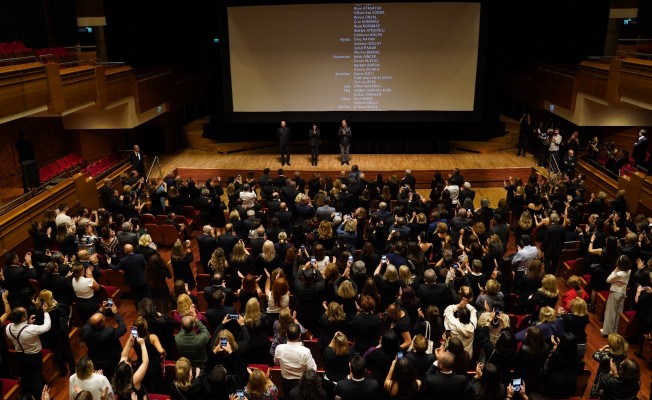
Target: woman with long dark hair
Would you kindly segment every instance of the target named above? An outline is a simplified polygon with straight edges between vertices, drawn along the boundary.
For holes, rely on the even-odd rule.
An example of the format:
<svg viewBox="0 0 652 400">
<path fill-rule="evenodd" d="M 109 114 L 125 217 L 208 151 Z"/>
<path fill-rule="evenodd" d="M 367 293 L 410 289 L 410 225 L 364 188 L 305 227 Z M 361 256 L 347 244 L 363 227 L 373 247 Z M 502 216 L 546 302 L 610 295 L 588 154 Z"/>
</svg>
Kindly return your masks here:
<svg viewBox="0 0 652 400">
<path fill-rule="evenodd" d="M 417 379 L 414 367 L 407 357 L 401 357 L 393 360 L 384 383 L 384 388 L 388 395 L 388 399 L 396 399 L 400 400 L 417 398 L 417 395 L 421 386 L 421 380 Z"/>
<path fill-rule="evenodd" d="M 506 387 L 501 381 L 501 375 L 497 367 L 492 363 L 483 364 L 478 363 L 476 367 L 476 374 L 471 382 L 471 398 L 475 400 L 501 400 L 505 399 L 506 391 Z"/>
<path fill-rule="evenodd" d="M 142 383 L 149 366 L 149 357 L 144 338 L 135 339 L 133 336 L 129 336 L 122 352 L 120 360 L 116 368 L 112 383 L 116 400 L 132 400 L 132 394 L 136 394 L 136 400 L 145 400 L 147 397 L 147 393 Z M 140 366 L 135 370 L 128 360 L 130 351 L 135 341 L 139 345 L 142 353 L 142 358 Z"/>
<path fill-rule="evenodd" d="M 172 275 L 167 265 L 162 259 L 158 253 L 151 255 L 147 261 L 145 273 L 151 299 L 158 304 L 159 309 L 166 313 L 171 310 L 172 298 L 166 279 L 171 279 Z"/>
</svg>

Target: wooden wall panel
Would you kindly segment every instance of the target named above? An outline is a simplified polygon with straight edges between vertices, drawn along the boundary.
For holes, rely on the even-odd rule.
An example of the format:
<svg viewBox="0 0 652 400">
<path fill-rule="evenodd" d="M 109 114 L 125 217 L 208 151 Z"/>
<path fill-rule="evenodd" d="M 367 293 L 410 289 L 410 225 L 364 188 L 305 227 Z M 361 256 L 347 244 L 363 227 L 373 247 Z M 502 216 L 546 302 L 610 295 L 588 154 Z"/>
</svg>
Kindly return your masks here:
<svg viewBox="0 0 652 400">
<path fill-rule="evenodd" d="M 106 14 L 104 14 L 103 0 L 75 0 L 75 5 L 76 15 L 78 18 L 83 17 L 102 17 Z"/>
<path fill-rule="evenodd" d="M 45 106 L 48 100 L 48 96 L 47 81 L 45 69 L 41 63 L 31 63 L 14 66 L 0 67 L 0 117 L 6 116 L 23 112 L 30 109 Z"/>
<path fill-rule="evenodd" d="M 61 70 L 61 80 L 63 88 L 63 96 L 65 100 L 65 104 L 66 108 L 71 108 L 95 101 L 97 95 L 97 91 L 94 71 L 92 67 L 85 66 L 83 67 L 75 67 L 79 69 Z"/>
<path fill-rule="evenodd" d="M 172 71 L 168 71 L 160 74 L 142 79 L 136 80 L 136 89 L 134 94 L 136 102 L 136 109 L 137 113 L 141 113 L 168 101 L 169 101 L 172 82 Z"/>
<path fill-rule="evenodd" d="M 589 193 L 597 193 L 601 191 L 605 192 L 609 198 L 615 197 L 618 189 L 618 183 L 609 177 L 600 170 L 589 164 L 585 161 L 581 160 L 578 163 L 576 172 L 585 176 L 585 183 Z"/>
<path fill-rule="evenodd" d="M 124 130 L 66 130 L 65 136 L 72 147 L 90 163 L 94 162 L 111 153 L 123 148 L 124 138 Z"/>
<path fill-rule="evenodd" d="M 622 62 L 620 85 L 620 95 L 650 103 L 652 103 L 652 61 L 635 59 L 627 59 Z"/>
<path fill-rule="evenodd" d="M 577 77 L 577 91 L 589 94 L 590 95 L 601 98 L 606 98 L 607 88 L 607 82 L 609 74 L 609 65 L 604 66 L 602 65 L 594 65 L 584 61 L 580 66 Z"/>
</svg>

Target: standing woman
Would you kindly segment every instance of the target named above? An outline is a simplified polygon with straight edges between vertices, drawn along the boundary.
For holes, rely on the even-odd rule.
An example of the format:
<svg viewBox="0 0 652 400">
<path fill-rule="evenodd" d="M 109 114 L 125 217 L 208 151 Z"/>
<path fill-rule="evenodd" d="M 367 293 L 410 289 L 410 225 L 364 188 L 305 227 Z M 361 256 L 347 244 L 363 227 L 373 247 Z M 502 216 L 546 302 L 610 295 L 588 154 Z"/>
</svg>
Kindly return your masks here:
<svg viewBox="0 0 652 400">
<path fill-rule="evenodd" d="M 165 358 L 166 352 L 162 346 L 162 344 L 157 335 L 150 333 L 148 329 L 148 324 L 143 316 L 138 316 L 133 324 L 138 329 L 138 337 L 144 339 L 147 352 L 151 357 L 149 364 L 143 383 L 147 390 L 152 393 L 166 393 L 167 389 L 164 384 L 164 377 L 162 371 L 162 363 Z M 142 360 L 142 351 L 140 347 L 135 347 L 134 349 L 140 363 Z"/>
<path fill-rule="evenodd" d="M 42 335 L 41 339 L 46 346 L 54 351 L 54 355 L 62 377 L 68 374 L 68 367 L 72 375 L 76 367 L 68 335 L 67 326 L 62 326 L 62 318 L 67 316 L 62 313 L 63 309 L 59 308 L 57 302 L 53 297 L 51 291 L 45 289 L 40 291 L 38 297 L 40 301 L 46 305 L 46 309 L 37 309 L 37 315 L 36 324 L 42 324 L 43 312 L 48 312 L 52 321 L 50 330 Z M 67 306 L 64 310 L 68 311 Z"/>
<path fill-rule="evenodd" d="M 626 255 L 620 255 L 616 263 L 616 267 L 609 275 L 605 281 L 610 284 L 610 293 L 606 304 L 603 327 L 599 332 L 604 336 L 616 331 L 618 323 L 619 315 L 623 311 L 627 287 L 631 271 L 631 262 Z"/>
<path fill-rule="evenodd" d="M 166 279 L 171 279 L 172 275 L 169 268 L 157 253 L 151 256 L 147 261 L 145 269 L 145 275 L 147 280 L 147 284 L 149 288 L 150 298 L 155 301 L 161 311 L 165 313 L 169 312 L 172 301 L 172 297 Z"/>
<path fill-rule="evenodd" d="M 198 367 L 193 375 L 192 367 L 190 361 L 184 357 L 180 357 L 175 364 L 175 379 L 170 390 L 170 398 L 173 400 L 199 400 L 204 398 L 203 381 L 200 377 L 200 370 Z"/>
<path fill-rule="evenodd" d="M 193 260 L 193 254 L 188 241 L 186 245 L 186 250 L 184 254 L 183 244 L 180 239 L 178 239 L 173 246 L 171 253 L 171 262 L 175 281 L 180 279 L 188 284 L 188 288 L 191 292 L 196 287 L 196 283 L 190 264 Z"/>
<path fill-rule="evenodd" d="M 72 283 L 73 289 L 77 298 L 76 305 L 77 310 L 83 323 L 85 323 L 93 314 L 97 312 L 99 305 L 95 297 L 95 294 L 100 288 L 99 284 L 94 280 L 92 272 L 94 268 L 91 266 L 84 270 L 84 265 L 78 262 L 73 265 L 72 272 Z"/>
<path fill-rule="evenodd" d="M 149 359 L 146 345 L 143 338 L 136 339 L 131 335 L 127 340 L 122 352 L 120 361 L 117 367 L 113 378 L 112 383 L 117 400 L 135 400 L 147 400 L 147 395 L 145 388 L 142 384 L 149 366 Z M 128 360 L 130 351 L 135 341 L 137 341 L 142 353 L 142 362 L 139 367 L 135 370 Z"/>
<path fill-rule="evenodd" d="M 627 358 L 627 354 L 629 345 L 625 339 L 620 335 L 612 332 L 607 339 L 608 344 L 596 351 L 593 355 L 593 359 L 599 362 L 599 366 L 595 378 L 593 385 L 590 392 L 590 398 L 599 398 L 604 382 L 609 375 L 611 362 L 612 361 L 617 365 Z"/>
<path fill-rule="evenodd" d="M 388 399 L 413 399 L 418 397 L 418 393 L 421 386 L 421 381 L 417 378 L 415 370 L 408 358 L 402 357 L 393 360 L 384 383 L 384 388 L 388 395 Z"/>
<path fill-rule="evenodd" d="M 318 161 L 319 151 L 318 147 L 320 143 L 320 129 L 318 129 L 316 124 L 313 124 L 312 128 L 308 132 L 309 141 L 308 142 L 311 152 L 311 166 L 317 166 Z"/>
</svg>

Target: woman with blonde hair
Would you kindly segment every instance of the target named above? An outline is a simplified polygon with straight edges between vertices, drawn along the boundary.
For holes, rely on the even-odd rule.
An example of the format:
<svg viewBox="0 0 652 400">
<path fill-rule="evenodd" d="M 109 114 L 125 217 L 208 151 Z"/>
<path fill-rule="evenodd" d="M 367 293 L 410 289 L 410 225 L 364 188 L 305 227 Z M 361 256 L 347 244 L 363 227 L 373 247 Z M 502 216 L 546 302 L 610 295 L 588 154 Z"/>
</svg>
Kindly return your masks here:
<svg viewBox="0 0 652 400">
<path fill-rule="evenodd" d="M 398 272 L 399 282 L 401 287 L 410 286 L 414 289 L 418 289 L 418 283 L 415 279 L 415 277 L 410 269 L 407 265 L 400 265 Z"/>
<path fill-rule="evenodd" d="M 329 221 L 325 220 L 319 224 L 316 234 L 316 239 L 318 244 L 322 245 L 325 249 L 329 249 L 333 248 L 336 239 L 333 233 L 332 225 Z"/>
<path fill-rule="evenodd" d="M 344 218 L 344 222 L 337 228 L 337 232 L 338 236 L 344 239 L 347 245 L 348 250 L 353 254 L 355 250 L 355 245 L 357 237 L 357 220 L 353 219 L 345 215 Z"/>
<path fill-rule="evenodd" d="M 262 252 L 256 259 L 254 265 L 254 275 L 261 276 L 265 279 L 265 270 L 272 271 L 282 266 L 282 262 L 278 259 L 273 242 L 269 240 L 266 240 L 263 245 Z"/>
<path fill-rule="evenodd" d="M 549 306 L 545 306 L 540 309 L 538 316 L 538 319 L 534 325 L 541 330 L 544 340 L 548 340 L 552 336 L 559 336 L 564 330 L 563 322 L 557 315 L 555 309 Z M 516 340 L 521 342 L 525 340 L 527 331 L 527 328 L 516 334 Z"/>
<path fill-rule="evenodd" d="M 189 295 L 184 293 L 185 294 L 180 294 L 177 298 L 177 307 L 174 313 L 174 319 L 177 324 L 177 326 L 181 327 L 181 321 L 184 316 L 190 316 L 194 318 L 198 318 L 202 323 L 206 324 L 207 321 L 203 314 L 202 314 L 196 310 L 196 307 Z"/>
<path fill-rule="evenodd" d="M 501 285 L 497 281 L 493 279 L 489 279 L 486 283 L 484 289 L 481 294 L 477 298 L 475 304 L 476 308 L 480 310 L 485 310 L 485 301 L 491 308 L 496 300 L 502 303 L 504 302 L 504 296 L 501 290 Z"/>
<path fill-rule="evenodd" d="M 357 294 L 356 290 L 352 281 L 345 279 L 338 285 L 334 300 L 338 303 L 341 304 L 347 317 L 348 322 L 355 316 L 357 312 L 357 308 L 356 301 Z"/>
<path fill-rule="evenodd" d="M 323 353 L 324 367 L 326 379 L 331 382 L 337 382 L 346 378 L 350 371 L 349 368 L 349 362 L 355 354 L 353 347 L 349 345 L 347 337 L 344 333 L 337 331 Z"/>
<path fill-rule="evenodd" d="M 41 302 L 45 304 L 51 320 L 52 321 L 50 330 L 40 336 L 44 346 L 54 351 L 55 360 L 57 363 L 61 376 L 67 375 L 69 367 L 71 375 L 75 369 L 75 360 L 72 351 L 68 334 L 67 325 L 65 328 L 60 322 L 64 320 L 67 321 L 69 310 L 67 306 L 60 305 L 54 298 L 50 290 L 42 289 L 37 297 Z M 43 308 L 37 307 L 37 314 L 36 323 L 41 325 L 44 318 Z"/>
<path fill-rule="evenodd" d="M 204 395 L 202 380 L 200 377 L 200 369 L 196 368 L 193 375 L 193 370 L 190 361 L 184 357 L 180 357 L 175 364 L 175 379 L 170 389 L 170 398 L 173 400 L 199 400 L 203 399 Z"/>
<path fill-rule="evenodd" d="M 599 363 L 594 382 L 591 389 L 589 398 L 600 398 L 600 392 L 605 381 L 609 375 L 611 362 L 618 365 L 627 358 L 629 344 L 622 336 L 616 333 L 612 333 L 608 335 L 607 342 L 608 344 L 602 347 L 593 354 L 593 359 Z"/>
<path fill-rule="evenodd" d="M 250 298 L 246 304 L 244 318 L 244 325 L 246 326 L 250 336 L 250 348 L 247 354 L 246 364 L 256 363 L 261 364 L 265 364 L 269 362 L 269 349 L 270 345 L 267 327 L 267 318 L 261 311 L 260 304 L 257 298 Z"/>
<path fill-rule="evenodd" d="M 276 400 L 278 397 L 278 390 L 277 388 L 268 376 L 259 369 L 253 368 L 250 373 L 247 385 L 244 390 L 244 394 L 248 400 Z"/>
<path fill-rule="evenodd" d="M 318 342 L 320 349 L 324 350 L 332 339 L 337 331 L 344 332 L 348 331 L 348 325 L 346 321 L 346 315 L 343 308 L 340 304 L 333 301 L 329 303 L 324 302 L 323 305 L 325 312 L 319 319 L 319 323 L 321 330 Z"/>
<path fill-rule="evenodd" d="M 273 357 L 276 347 L 280 344 L 284 344 L 287 343 L 287 329 L 290 324 L 294 323 L 298 325 L 300 329 L 302 335 L 306 333 L 305 329 L 299 322 L 296 317 L 296 311 L 292 311 L 288 308 L 283 308 L 279 314 L 278 320 L 274 321 L 273 328 L 273 338 L 272 343 L 270 349 L 270 353 Z"/>
<path fill-rule="evenodd" d="M 214 250 L 208 263 L 208 267 L 213 271 L 219 271 L 224 273 L 229 266 L 229 264 L 226 258 L 224 250 L 220 246 Z"/>
<path fill-rule="evenodd" d="M 381 303 L 381 309 L 385 309 L 390 304 L 394 302 L 399 292 L 400 284 L 397 270 L 395 266 L 391 264 L 386 264 L 385 271 L 382 275 L 381 270 L 383 266 L 382 260 L 374 272 L 374 277 L 380 297 Z"/>
<path fill-rule="evenodd" d="M 558 285 L 556 276 L 549 274 L 545 274 L 541 282 L 541 287 L 526 301 L 525 305 L 528 312 L 532 313 L 533 320 L 536 320 L 538 316 L 538 310 L 546 306 L 553 307 L 556 305 L 559 297 Z"/>
<path fill-rule="evenodd" d="M 562 313 L 561 318 L 564 324 L 564 332 L 571 333 L 574 335 L 577 343 L 579 360 L 583 360 L 587 345 L 587 341 L 586 328 L 589 324 L 589 320 L 586 301 L 580 297 L 575 297 L 570 301 L 568 313 Z"/>
<path fill-rule="evenodd" d="M 106 376 L 96 372 L 92 360 L 86 356 L 82 356 L 75 368 L 75 374 L 71 369 L 71 375 L 69 379 L 69 391 L 70 399 L 76 399 L 75 394 L 77 388 L 83 391 L 87 391 L 91 393 L 93 399 L 111 400 L 115 399 L 111 384 Z"/>
</svg>

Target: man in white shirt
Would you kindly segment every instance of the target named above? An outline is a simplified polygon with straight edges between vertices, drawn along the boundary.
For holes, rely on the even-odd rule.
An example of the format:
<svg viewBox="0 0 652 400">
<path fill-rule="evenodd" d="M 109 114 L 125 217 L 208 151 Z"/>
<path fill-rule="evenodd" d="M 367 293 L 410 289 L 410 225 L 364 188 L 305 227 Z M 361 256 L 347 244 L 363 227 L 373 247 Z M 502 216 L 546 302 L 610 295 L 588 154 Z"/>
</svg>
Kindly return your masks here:
<svg viewBox="0 0 652 400">
<path fill-rule="evenodd" d="M 5 330 L 6 335 L 14 346 L 16 353 L 16 361 L 21 365 L 20 382 L 22 395 L 31 394 L 36 398 L 40 397 L 43 389 L 43 378 L 42 373 L 43 365 L 41 352 L 42 348 L 40 338 L 41 335 L 49 331 L 51 327 L 51 322 L 49 314 L 47 310 L 48 306 L 44 303 L 43 307 L 44 317 L 44 321 L 42 325 L 37 325 L 33 324 L 35 316 L 30 317 L 30 321 L 28 322 L 26 309 L 22 307 L 13 308 L 9 318 L 13 323 L 8 325 Z"/>
<path fill-rule="evenodd" d="M 551 158 L 550 163 L 549 169 L 554 171 L 559 172 L 558 168 L 560 164 L 559 154 L 559 149 L 562 141 L 562 137 L 559 129 L 555 129 L 551 138 L 549 146 L 549 153 Z M 554 161 L 551 160 L 554 159 Z"/>
<path fill-rule="evenodd" d="M 284 393 L 289 393 L 291 389 L 297 386 L 304 371 L 308 369 L 317 370 L 316 364 L 309 349 L 303 346 L 301 339 L 301 331 L 298 324 L 290 324 L 287 329 L 287 343 L 278 345 L 275 350 L 274 357 L 274 363 L 280 365 L 281 369 L 282 381 L 283 389 Z"/>
<path fill-rule="evenodd" d="M 67 203 L 63 203 L 59 205 L 59 212 L 55 218 L 55 222 L 57 226 L 64 224 L 68 227 L 69 227 L 75 224 L 71 217 L 66 214 L 69 209 Z"/>
<path fill-rule="evenodd" d="M 256 192 L 251 188 L 250 184 L 245 183 L 242 190 L 239 195 L 242 200 L 242 207 L 245 209 L 254 209 L 255 203 L 257 196 Z"/>
<path fill-rule="evenodd" d="M 518 250 L 512 259 L 512 265 L 515 270 L 517 276 L 522 275 L 527 273 L 527 269 L 532 260 L 538 256 L 538 251 L 537 247 L 532 245 L 532 241 L 530 235 L 522 234 L 520 240 L 520 245 L 516 247 Z"/>
<path fill-rule="evenodd" d="M 449 179 L 447 182 L 448 184 L 444 189 L 449 191 L 452 204 L 457 206 L 459 199 L 459 193 L 460 191 L 459 186 L 454 183 Z"/>
</svg>

